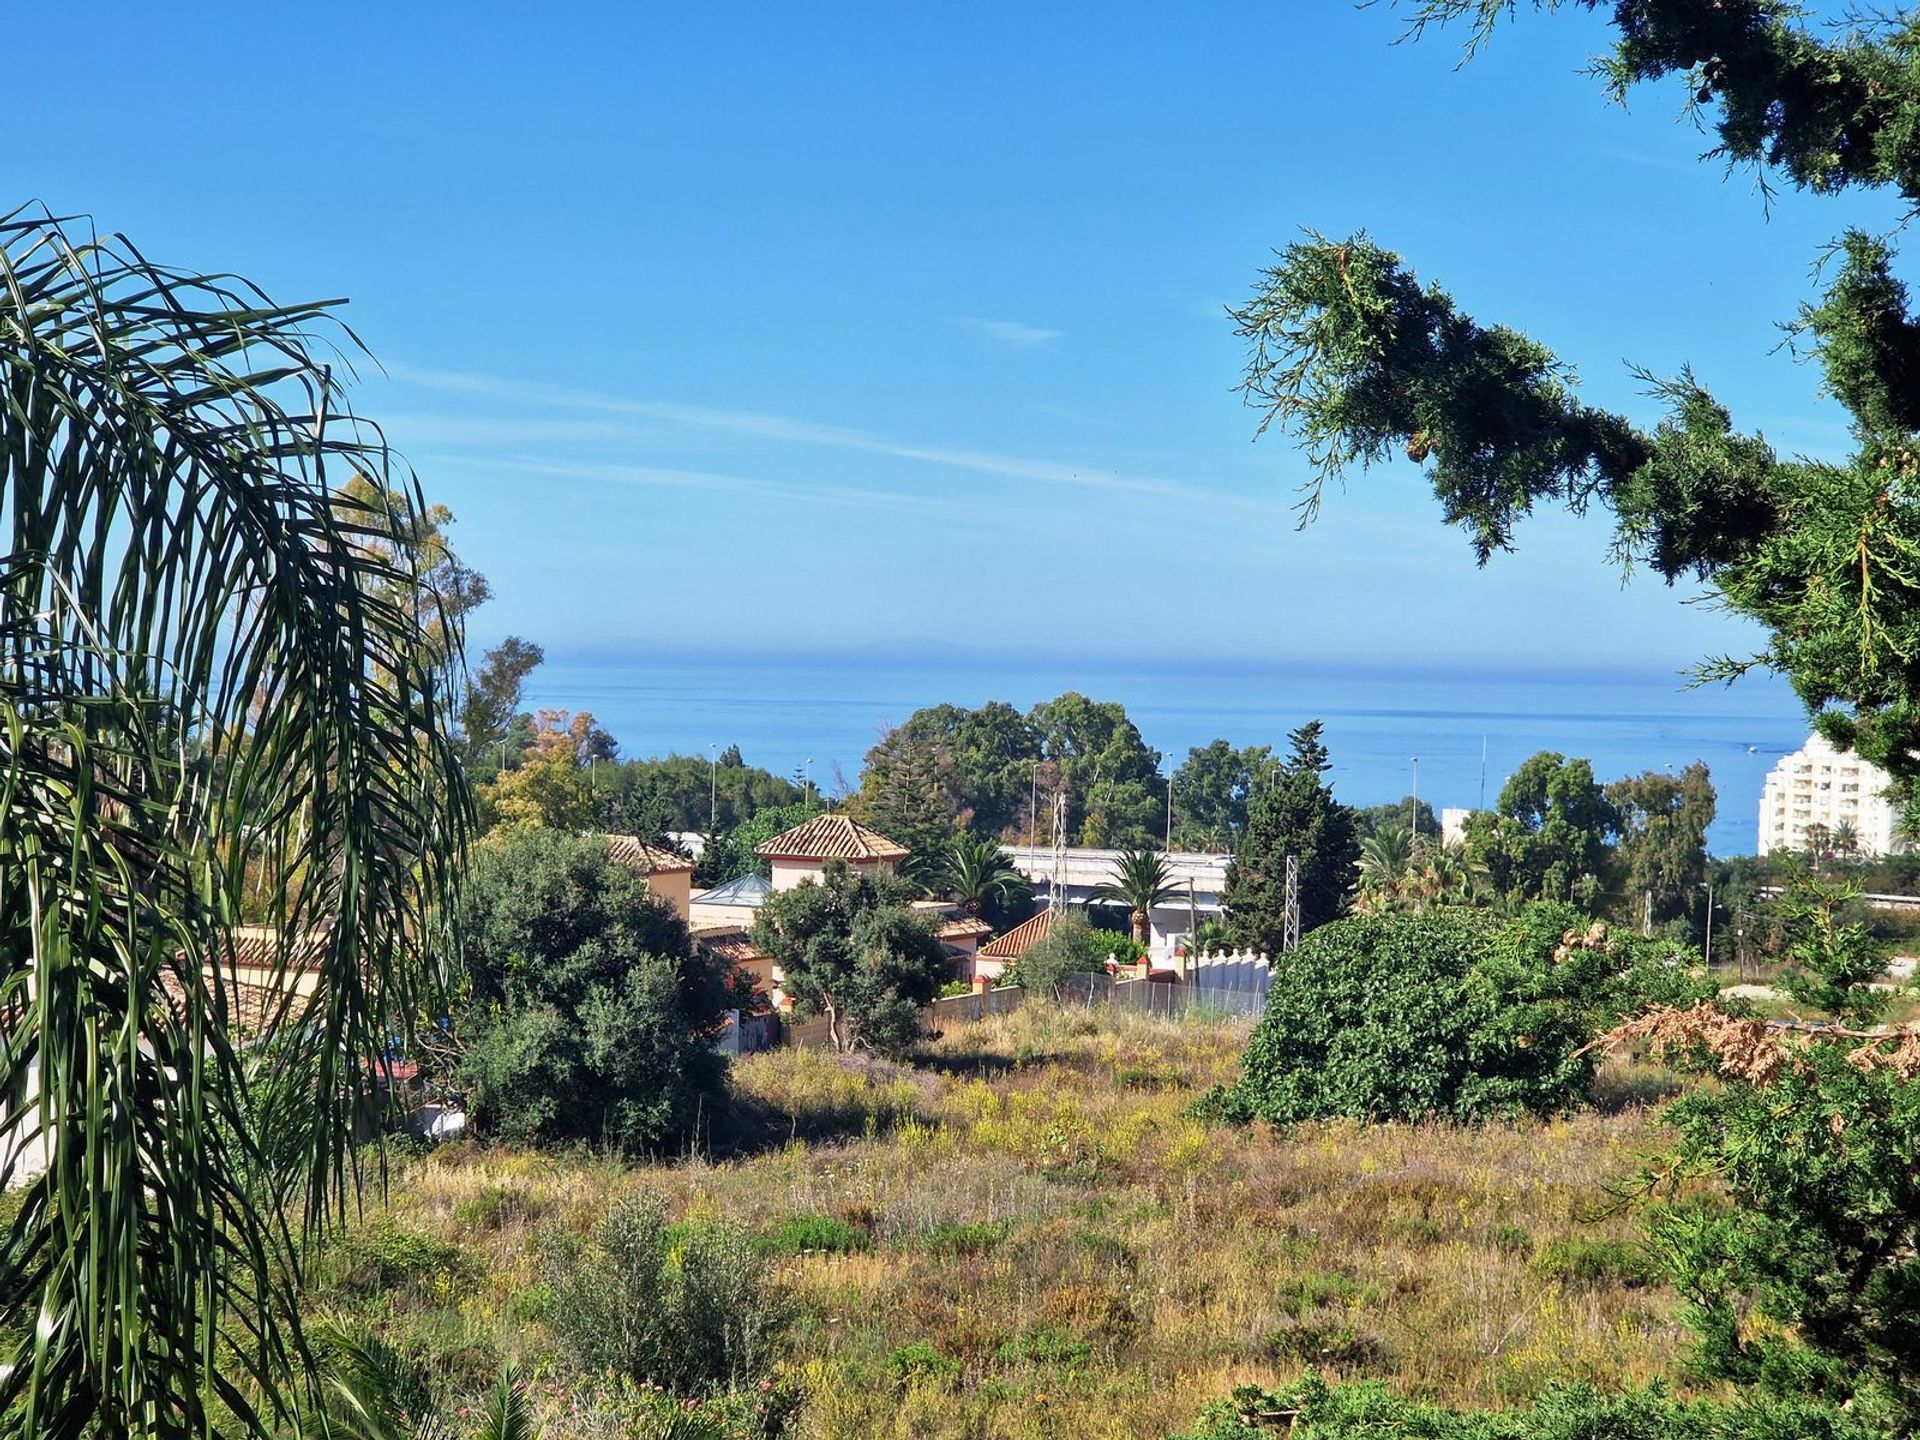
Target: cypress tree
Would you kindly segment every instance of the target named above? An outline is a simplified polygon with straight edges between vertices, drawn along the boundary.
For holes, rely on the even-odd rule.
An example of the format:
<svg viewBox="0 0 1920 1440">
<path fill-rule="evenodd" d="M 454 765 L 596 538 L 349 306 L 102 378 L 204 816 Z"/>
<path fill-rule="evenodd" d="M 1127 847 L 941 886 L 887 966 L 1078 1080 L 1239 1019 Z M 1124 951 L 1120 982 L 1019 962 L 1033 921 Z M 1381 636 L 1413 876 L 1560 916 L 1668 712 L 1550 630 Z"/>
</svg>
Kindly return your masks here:
<svg viewBox="0 0 1920 1440">
<path fill-rule="evenodd" d="M 1342 915 L 1359 853 L 1353 810 L 1336 800 L 1324 778 L 1330 757 L 1321 739 L 1322 725 L 1317 719 L 1290 733 L 1291 754 L 1270 787 L 1252 797 L 1246 825 L 1227 873 L 1224 899 L 1235 943 L 1277 954 L 1284 934 L 1286 858 L 1290 854 L 1298 857 L 1301 928 L 1302 934 Z"/>
</svg>

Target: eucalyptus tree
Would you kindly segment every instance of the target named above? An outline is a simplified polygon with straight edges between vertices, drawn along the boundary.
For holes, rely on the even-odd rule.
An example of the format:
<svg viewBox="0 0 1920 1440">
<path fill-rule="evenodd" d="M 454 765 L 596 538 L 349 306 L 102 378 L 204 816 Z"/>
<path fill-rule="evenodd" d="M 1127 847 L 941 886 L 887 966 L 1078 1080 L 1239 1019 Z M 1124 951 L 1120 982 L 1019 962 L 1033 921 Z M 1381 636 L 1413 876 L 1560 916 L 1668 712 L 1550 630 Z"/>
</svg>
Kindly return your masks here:
<svg viewBox="0 0 1920 1440">
<path fill-rule="evenodd" d="M 424 498 L 376 428 L 355 418 L 341 389 L 358 341 L 329 319 L 332 302 L 281 306 L 244 281 L 153 265 L 128 241 L 34 210 L 0 218 L 0 1090 L 0 1184 L 17 1187 L 18 1211 L 0 1246 L 0 1435 L 41 1437 L 254 1434 L 282 1424 L 303 1404 L 310 1367 L 297 1312 L 298 1254 L 342 1215 L 362 1178 L 354 1147 L 377 1106 L 375 1063 L 422 1004 L 465 844 L 469 807 L 447 720 L 447 671 L 459 654 L 457 622 L 432 604 L 431 557 L 415 549 Z M 253 992 L 244 1033 L 233 956 L 243 900 L 267 923 L 259 962 L 276 975 Z"/>
</svg>

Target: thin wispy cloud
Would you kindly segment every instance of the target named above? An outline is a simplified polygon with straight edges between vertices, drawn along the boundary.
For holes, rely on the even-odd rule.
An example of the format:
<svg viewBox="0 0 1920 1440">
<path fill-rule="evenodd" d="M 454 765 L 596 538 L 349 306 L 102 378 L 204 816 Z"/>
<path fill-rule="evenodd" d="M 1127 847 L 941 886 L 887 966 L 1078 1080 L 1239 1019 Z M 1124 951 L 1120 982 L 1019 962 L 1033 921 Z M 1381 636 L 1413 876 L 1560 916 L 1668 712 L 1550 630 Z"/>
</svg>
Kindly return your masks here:
<svg viewBox="0 0 1920 1440">
<path fill-rule="evenodd" d="M 1281 515 L 1289 513 L 1293 497 L 1278 492 L 1273 500 L 1244 498 L 1223 490 L 1149 476 L 1131 475 L 1090 465 L 1080 465 L 946 445 L 912 442 L 853 427 L 802 420 L 792 417 L 625 397 L 543 383 L 396 364 L 387 367 L 392 378 L 441 392 L 603 415 L 620 415 L 744 439 L 814 446 L 924 463 L 992 477 L 1100 491 L 1129 493 L 1195 504 L 1219 505 Z"/>
<path fill-rule="evenodd" d="M 852 486 L 793 483 L 721 473 L 610 462 L 570 461 L 519 455 L 464 456 L 458 463 L 465 469 L 490 469 L 515 475 L 627 488 L 674 489 L 811 505 L 830 503 L 883 510 L 929 513 L 962 518 L 977 517 L 977 508 L 957 501 Z"/>
<path fill-rule="evenodd" d="M 1018 321 L 961 317 L 949 320 L 953 326 L 971 335 L 1013 348 L 1032 348 L 1045 345 L 1059 338 L 1063 332 L 1031 325 Z"/>
</svg>

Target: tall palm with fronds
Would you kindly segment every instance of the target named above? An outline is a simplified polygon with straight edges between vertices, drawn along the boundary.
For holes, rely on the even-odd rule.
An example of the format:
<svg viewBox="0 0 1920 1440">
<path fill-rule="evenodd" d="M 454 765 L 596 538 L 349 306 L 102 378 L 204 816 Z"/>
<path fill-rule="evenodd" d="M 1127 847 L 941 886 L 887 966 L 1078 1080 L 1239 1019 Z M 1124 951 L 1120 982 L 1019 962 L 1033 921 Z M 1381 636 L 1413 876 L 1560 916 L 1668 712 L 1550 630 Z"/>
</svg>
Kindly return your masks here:
<svg viewBox="0 0 1920 1440">
<path fill-rule="evenodd" d="M 348 332 L 326 335 L 326 305 L 277 306 L 244 282 L 155 267 L 122 238 L 99 239 L 43 212 L 0 216 L 0 1097 L 0 1185 L 19 1185 L 20 1209 L 0 1246 L 0 1315 L 38 1318 L 0 1341 L 0 1434 L 179 1438 L 278 1423 L 308 1370 L 297 1308 L 297 1254 L 351 1203 L 358 1129 L 375 1115 L 374 1064 L 417 1011 L 465 844 L 469 804 L 447 725 L 445 664 L 458 645 L 428 636 L 415 602 L 425 587 L 395 495 L 423 503 L 377 431 L 352 417 L 330 366 Z M 265 925 L 270 981 L 251 1041 L 240 1032 L 231 959 L 243 901 Z M 291 983 L 295 961 L 315 972 L 312 988 Z M 340 493 L 354 475 L 372 482 L 360 499 Z"/>
<path fill-rule="evenodd" d="M 1121 852 L 1115 864 L 1113 878 L 1092 890 L 1090 898 L 1097 902 L 1117 903 L 1128 908 L 1133 939 L 1144 946 L 1150 938 L 1150 908 L 1173 898 L 1176 894 L 1167 861 L 1163 855 L 1151 849 L 1128 849 Z"/>
<path fill-rule="evenodd" d="M 1371 910 L 1395 908 L 1405 900 L 1409 881 L 1415 872 L 1415 844 L 1409 830 L 1388 822 L 1360 842 L 1357 886 L 1362 907 Z"/>
<path fill-rule="evenodd" d="M 1477 878 L 1476 867 L 1468 858 L 1464 843 L 1458 839 L 1450 841 L 1422 835 L 1417 846 L 1422 891 L 1425 899 L 1444 904 L 1467 904 L 1473 900 Z"/>
<path fill-rule="evenodd" d="M 962 903 L 968 916 L 978 916 L 985 905 L 993 903 L 1009 908 L 1031 893 L 1029 882 L 1014 865 L 998 842 L 988 837 L 963 834 L 949 842 L 938 872 L 937 884 L 952 898 Z"/>
</svg>

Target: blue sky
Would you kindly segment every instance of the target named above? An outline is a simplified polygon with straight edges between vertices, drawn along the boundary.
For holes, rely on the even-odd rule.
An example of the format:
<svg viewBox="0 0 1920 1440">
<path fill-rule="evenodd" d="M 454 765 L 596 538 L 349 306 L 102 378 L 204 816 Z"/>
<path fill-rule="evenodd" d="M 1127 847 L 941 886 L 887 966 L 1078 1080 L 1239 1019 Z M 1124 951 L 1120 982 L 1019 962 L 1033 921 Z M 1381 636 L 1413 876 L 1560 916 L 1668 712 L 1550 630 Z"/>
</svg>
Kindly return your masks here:
<svg viewBox="0 0 1920 1440">
<path fill-rule="evenodd" d="M 1260 5 L 684 6 L 91 7 L 82 44 L 71 12 L 34 6 L 8 20 L 15 53 L 62 53 L 68 64 L 16 67 L 0 94 L 11 196 L 91 214 L 163 261 L 243 272 L 283 299 L 349 295 L 348 319 L 380 359 L 357 395 L 457 515 L 456 546 L 496 587 L 472 638 L 521 633 L 572 659 L 725 648 L 736 653 L 957 654 L 1011 649 L 1158 660 L 1200 657 L 1676 666 L 1755 637 L 1648 579 L 1625 589 L 1603 564 L 1605 521 L 1537 520 L 1521 530 L 1521 552 L 1479 572 L 1410 466 L 1374 473 L 1299 534 L 1290 508 L 1305 468 L 1283 436 L 1261 440 L 1232 390 L 1243 355 L 1221 308 L 1245 295 L 1268 253 L 1309 225 L 1335 234 L 1364 225 L 1481 317 L 1526 328 L 1578 365 L 1593 397 L 1651 418 L 1625 362 L 1671 373 L 1684 363 L 1783 451 L 1839 454 L 1847 435 L 1812 371 L 1773 351 L 1820 244 L 1846 224 L 1890 224 L 1880 201 L 1779 199 L 1768 218 L 1746 175 L 1724 179 L 1667 88 L 1612 108 L 1580 69 L 1603 35 L 1588 17 L 1524 18 L 1463 69 L 1454 35 L 1401 46 L 1391 9 L 1272 0 Z"/>
</svg>

